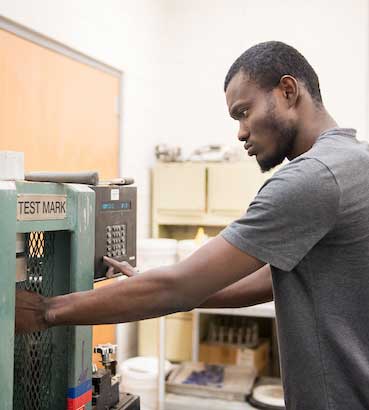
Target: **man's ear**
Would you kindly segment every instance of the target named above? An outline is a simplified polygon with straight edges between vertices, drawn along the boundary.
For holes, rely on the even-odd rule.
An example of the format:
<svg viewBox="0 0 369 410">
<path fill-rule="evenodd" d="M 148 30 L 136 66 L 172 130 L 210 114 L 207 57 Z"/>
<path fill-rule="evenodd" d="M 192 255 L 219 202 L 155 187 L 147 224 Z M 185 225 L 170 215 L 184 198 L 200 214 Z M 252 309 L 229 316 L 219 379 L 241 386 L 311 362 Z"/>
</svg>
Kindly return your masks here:
<svg viewBox="0 0 369 410">
<path fill-rule="evenodd" d="M 288 75 L 285 75 L 281 77 L 278 87 L 280 90 L 284 99 L 289 107 L 295 106 L 300 95 L 300 88 L 298 83 L 296 79 L 292 76 Z"/>
</svg>

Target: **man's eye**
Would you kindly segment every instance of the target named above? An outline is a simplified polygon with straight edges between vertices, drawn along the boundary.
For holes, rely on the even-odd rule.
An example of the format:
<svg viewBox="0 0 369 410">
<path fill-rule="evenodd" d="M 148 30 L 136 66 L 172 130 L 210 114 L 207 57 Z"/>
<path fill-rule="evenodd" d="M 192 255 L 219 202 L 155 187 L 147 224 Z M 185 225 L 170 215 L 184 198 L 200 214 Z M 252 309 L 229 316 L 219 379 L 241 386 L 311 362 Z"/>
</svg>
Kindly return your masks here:
<svg viewBox="0 0 369 410">
<path fill-rule="evenodd" d="M 249 112 L 249 110 L 245 109 L 243 110 L 242 110 L 238 113 L 238 117 L 239 119 L 243 119 L 247 117 Z"/>
</svg>

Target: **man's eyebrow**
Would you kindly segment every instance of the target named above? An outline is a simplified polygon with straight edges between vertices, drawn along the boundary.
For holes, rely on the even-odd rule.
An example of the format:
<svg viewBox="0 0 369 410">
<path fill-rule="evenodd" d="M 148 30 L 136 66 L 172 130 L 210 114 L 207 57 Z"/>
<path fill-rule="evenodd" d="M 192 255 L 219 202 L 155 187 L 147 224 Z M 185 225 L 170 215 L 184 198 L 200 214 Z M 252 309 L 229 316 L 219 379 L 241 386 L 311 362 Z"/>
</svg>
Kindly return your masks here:
<svg viewBox="0 0 369 410">
<path fill-rule="evenodd" d="M 229 112 L 230 116 L 233 118 L 237 117 L 238 112 L 240 108 L 241 107 L 249 104 L 249 102 L 247 101 L 244 101 L 237 103 L 231 107 L 231 110 Z"/>
</svg>

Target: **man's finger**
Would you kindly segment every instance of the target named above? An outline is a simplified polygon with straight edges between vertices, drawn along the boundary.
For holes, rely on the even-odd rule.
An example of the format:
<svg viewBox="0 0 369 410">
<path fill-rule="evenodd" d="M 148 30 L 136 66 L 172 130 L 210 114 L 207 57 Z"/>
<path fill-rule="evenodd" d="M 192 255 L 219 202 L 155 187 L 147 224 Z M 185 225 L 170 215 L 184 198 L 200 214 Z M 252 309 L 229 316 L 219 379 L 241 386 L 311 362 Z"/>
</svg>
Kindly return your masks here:
<svg viewBox="0 0 369 410">
<path fill-rule="evenodd" d="M 115 268 L 111 266 L 110 266 L 107 271 L 106 273 L 106 277 L 109 278 L 113 277 L 113 276 L 115 272 Z"/>
<path fill-rule="evenodd" d="M 103 257 L 105 263 L 109 266 L 115 268 L 120 271 L 122 267 L 121 262 L 117 261 L 114 259 L 110 258 L 106 256 Z"/>
<path fill-rule="evenodd" d="M 128 262 L 119 262 L 111 258 L 104 256 L 104 261 L 109 267 L 108 273 L 111 267 L 112 268 L 119 272 L 120 272 L 128 276 L 133 276 L 138 273 L 137 272 Z"/>
<path fill-rule="evenodd" d="M 46 305 L 45 304 L 46 298 L 37 293 L 26 290 L 22 290 L 16 289 L 16 303 L 15 310 L 16 314 L 15 321 L 15 330 L 17 334 L 38 331 L 47 328 L 45 320 Z"/>
</svg>

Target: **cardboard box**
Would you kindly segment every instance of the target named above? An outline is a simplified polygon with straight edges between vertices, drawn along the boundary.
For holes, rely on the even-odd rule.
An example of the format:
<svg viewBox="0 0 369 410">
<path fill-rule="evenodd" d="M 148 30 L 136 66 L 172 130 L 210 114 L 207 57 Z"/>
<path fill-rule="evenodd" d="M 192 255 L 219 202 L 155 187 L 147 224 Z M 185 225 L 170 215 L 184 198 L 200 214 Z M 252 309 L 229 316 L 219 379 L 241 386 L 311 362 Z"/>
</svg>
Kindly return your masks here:
<svg viewBox="0 0 369 410">
<path fill-rule="evenodd" d="M 256 370 L 242 366 L 227 366 L 219 365 L 213 366 L 199 362 L 185 362 L 175 368 L 170 374 L 166 383 L 166 391 L 177 394 L 226 400 L 238 401 L 245 402 L 245 397 L 250 394 L 256 378 Z"/>
<path fill-rule="evenodd" d="M 212 344 L 208 343 L 200 343 L 199 360 L 202 362 L 210 364 L 226 364 L 242 366 L 254 368 L 258 372 L 262 371 L 267 365 L 269 361 L 270 345 L 269 340 L 263 338 L 255 348 L 250 348 L 237 345 L 216 343 Z"/>
</svg>

